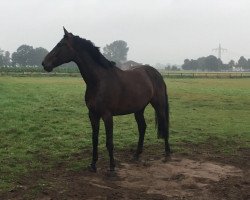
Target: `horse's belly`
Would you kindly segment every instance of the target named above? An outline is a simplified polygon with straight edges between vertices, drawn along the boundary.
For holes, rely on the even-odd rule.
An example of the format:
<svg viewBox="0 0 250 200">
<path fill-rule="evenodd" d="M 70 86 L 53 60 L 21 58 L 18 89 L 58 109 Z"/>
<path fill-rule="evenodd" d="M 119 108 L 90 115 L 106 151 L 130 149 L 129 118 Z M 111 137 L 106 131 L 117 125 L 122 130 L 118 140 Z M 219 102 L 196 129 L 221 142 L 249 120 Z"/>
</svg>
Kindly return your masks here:
<svg viewBox="0 0 250 200">
<path fill-rule="evenodd" d="M 153 90 L 151 86 L 146 87 L 146 83 L 143 88 L 138 87 L 137 88 L 135 83 L 134 88 L 132 87 L 129 88 L 131 89 L 126 91 L 126 89 L 122 91 L 116 101 L 116 106 L 114 106 L 113 114 L 116 115 L 123 115 L 127 114 L 134 113 L 143 109 L 148 105 L 151 100 L 153 96 Z"/>
<path fill-rule="evenodd" d="M 143 109 L 145 106 L 144 107 L 135 109 L 118 110 L 114 111 L 113 111 L 112 115 L 115 116 L 121 115 L 125 115 L 135 113 Z"/>
<path fill-rule="evenodd" d="M 143 109 L 148 105 L 149 101 L 149 99 L 133 99 L 129 101 L 128 99 L 124 99 L 124 101 L 119 102 L 115 108 L 115 109 L 112 110 L 113 115 L 124 115 L 134 113 L 139 111 Z"/>
</svg>

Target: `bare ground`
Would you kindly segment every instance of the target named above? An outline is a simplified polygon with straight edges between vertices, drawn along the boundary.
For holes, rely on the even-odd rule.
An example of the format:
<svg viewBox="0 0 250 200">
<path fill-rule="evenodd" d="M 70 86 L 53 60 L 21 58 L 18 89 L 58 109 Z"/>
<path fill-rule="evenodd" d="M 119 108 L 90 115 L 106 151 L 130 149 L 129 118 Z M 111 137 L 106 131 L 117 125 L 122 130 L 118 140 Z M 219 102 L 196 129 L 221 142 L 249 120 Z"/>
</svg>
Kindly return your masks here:
<svg viewBox="0 0 250 200">
<path fill-rule="evenodd" d="M 78 171 L 70 171 L 66 169 L 66 165 L 63 164 L 52 170 L 34 172 L 18 180 L 16 187 L 9 191 L 0 195 L 0 199 L 39 199 L 43 200 L 58 199 L 150 199 L 154 200 L 169 199 L 199 199 L 203 200 L 212 199 L 242 199 L 250 199 L 250 181 L 249 158 L 249 149 L 243 151 L 237 156 L 224 156 L 217 154 L 213 154 L 206 152 L 197 152 L 193 149 L 191 154 L 173 154 L 171 160 L 166 162 L 161 156 L 154 156 L 153 149 L 151 146 L 143 155 L 139 162 L 130 161 L 131 155 L 131 151 L 125 151 L 117 153 L 116 157 L 118 165 L 116 175 L 110 177 L 107 171 L 107 159 L 101 158 L 98 163 L 98 173 L 93 173 L 89 172 L 85 169 Z M 79 159 L 84 155 L 74 155 L 71 159 Z"/>
</svg>

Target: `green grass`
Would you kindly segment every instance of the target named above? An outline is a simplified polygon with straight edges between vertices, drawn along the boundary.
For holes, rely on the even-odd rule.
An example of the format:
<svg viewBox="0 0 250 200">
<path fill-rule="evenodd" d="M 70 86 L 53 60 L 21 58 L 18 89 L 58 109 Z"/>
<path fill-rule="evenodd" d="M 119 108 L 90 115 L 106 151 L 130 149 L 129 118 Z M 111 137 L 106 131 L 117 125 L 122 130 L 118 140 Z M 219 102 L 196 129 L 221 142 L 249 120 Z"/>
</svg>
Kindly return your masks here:
<svg viewBox="0 0 250 200">
<path fill-rule="evenodd" d="M 91 149 L 91 129 L 84 100 L 85 86 L 81 78 L 63 77 L 0 77 L 0 191 L 5 191 L 12 187 L 17 179 L 30 172 L 37 170 L 52 170 L 61 162 L 70 161 L 67 168 L 77 170 L 82 168 L 89 162 L 91 154 L 87 157 L 77 160 L 72 159 L 72 155 L 80 154 Z M 216 151 L 233 155 L 241 148 L 250 148 L 250 79 L 167 79 L 167 83 L 170 100 L 171 116 L 171 133 L 170 142 L 176 152 L 185 151 L 185 144 L 207 144 L 212 146 Z M 116 150 L 135 146 L 138 139 L 137 127 L 133 115 L 114 117 L 114 142 Z M 149 106 L 146 110 L 145 114 L 148 126 L 144 145 L 163 143 L 157 139 L 154 124 L 154 110 Z M 100 134 L 100 150 L 105 152 L 105 135 L 102 123 Z"/>
</svg>

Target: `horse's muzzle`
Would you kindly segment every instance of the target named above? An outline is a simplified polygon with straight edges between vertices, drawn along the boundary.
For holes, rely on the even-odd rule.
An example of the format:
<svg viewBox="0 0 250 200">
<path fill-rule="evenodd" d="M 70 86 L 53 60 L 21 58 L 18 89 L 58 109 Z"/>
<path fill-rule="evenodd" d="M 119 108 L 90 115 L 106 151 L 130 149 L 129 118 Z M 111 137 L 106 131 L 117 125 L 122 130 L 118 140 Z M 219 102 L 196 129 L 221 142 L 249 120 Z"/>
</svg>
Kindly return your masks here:
<svg viewBox="0 0 250 200">
<path fill-rule="evenodd" d="M 54 69 L 48 65 L 47 66 L 43 60 L 42 65 L 43 66 L 45 71 L 50 72 Z"/>
</svg>

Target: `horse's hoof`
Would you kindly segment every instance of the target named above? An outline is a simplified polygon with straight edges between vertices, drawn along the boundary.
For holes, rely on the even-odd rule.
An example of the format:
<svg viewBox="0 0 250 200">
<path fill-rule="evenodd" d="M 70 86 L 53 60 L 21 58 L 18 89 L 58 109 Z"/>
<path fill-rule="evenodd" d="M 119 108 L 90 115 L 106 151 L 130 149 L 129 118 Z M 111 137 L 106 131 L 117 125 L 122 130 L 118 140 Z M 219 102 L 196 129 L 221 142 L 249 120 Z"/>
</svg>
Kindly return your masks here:
<svg viewBox="0 0 250 200">
<path fill-rule="evenodd" d="M 97 168 L 95 166 L 91 165 L 90 165 L 87 167 L 88 171 L 96 173 L 97 172 Z"/>
</svg>

